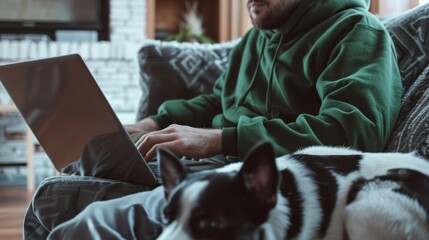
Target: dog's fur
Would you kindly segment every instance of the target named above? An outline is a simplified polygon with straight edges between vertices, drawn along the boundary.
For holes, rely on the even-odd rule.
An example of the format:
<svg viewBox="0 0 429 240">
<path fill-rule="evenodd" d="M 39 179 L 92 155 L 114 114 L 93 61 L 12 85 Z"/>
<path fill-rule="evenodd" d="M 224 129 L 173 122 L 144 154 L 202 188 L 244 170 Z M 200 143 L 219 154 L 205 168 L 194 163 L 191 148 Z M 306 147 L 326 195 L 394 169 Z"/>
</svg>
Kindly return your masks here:
<svg viewBox="0 0 429 240">
<path fill-rule="evenodd" d="M 158 160 L 167 202 L 165 213 L 167 224 L 158 239 L 308 239 L 366 239 L 429 239 L 429 162 L 413 153 L 364 153 L 346 148 L 312 147 L 275 159 L 273 150 L 270 144 L 265 142 L 257 146 L 245 157 L 244 162 L 228 165 L 220 169 L 189 173 L 173 154 L 163 149 L 158 150 Z"/>
</svg>

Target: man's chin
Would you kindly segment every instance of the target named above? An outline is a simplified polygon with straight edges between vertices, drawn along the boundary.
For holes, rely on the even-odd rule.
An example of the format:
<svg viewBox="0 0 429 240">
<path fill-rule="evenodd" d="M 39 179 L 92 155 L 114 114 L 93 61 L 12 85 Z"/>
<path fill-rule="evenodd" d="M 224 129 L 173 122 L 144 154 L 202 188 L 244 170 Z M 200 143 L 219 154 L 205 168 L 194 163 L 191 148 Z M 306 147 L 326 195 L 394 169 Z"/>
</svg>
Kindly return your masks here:
<svg viewBox="0 0 429 240">
<path fill-rule="evenodd" d="M 252 20 L 252 23 L 253 27 L 259 30 L 264 30 L 264 26 L 262 25 L 260 21 L 254 20 Z"/>
<path fill-rule="evenodd" d="M 257 19 L 261 17 L 261 12 L 252 12 L 250 13 L 249 14 L 250 17 L 253 23 L 253 21 L 257 21 Z"/>
<path fill-rule="evenodd" d="M 254 15 L 256 16 L 251 16 L 251 22 L 255 28 L 259 28 L 261 25 L 261 15 Z"/>
</svg>

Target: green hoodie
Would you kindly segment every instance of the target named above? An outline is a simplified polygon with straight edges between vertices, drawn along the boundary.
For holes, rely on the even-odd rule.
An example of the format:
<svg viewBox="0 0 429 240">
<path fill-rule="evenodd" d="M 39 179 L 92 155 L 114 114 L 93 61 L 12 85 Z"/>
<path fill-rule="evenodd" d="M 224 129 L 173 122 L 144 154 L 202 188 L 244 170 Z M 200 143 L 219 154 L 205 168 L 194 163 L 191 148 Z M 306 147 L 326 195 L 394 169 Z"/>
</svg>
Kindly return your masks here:
<svg viewBox="0 0 429 240">
<path fill-rule="evenodd" d="M 402 88 L 394 46 L 388 33 L 378 19 L 368 12 L 369 0 L 302 0 L 283 26 L 275 32 L 251 29 L 231 52 L 228 68 L 220 77 L 215 84 L 213 93 L 199 96 L 190 100 L 175 100 L 166 102 L 160 107 L 158 115 L 152 117 L 163 128 L 172 123 L 201 127 L 221 128 L 223 154 L 243 157 L 254 144 L 263 139 L 271 142 L 274 146 L 277 156 L 289 153 L 306 146 L 315 145 L 333 145 L 348 146 L 365 151 L 382 151 L 389 138 L 399 112 Z"/>
</svg>

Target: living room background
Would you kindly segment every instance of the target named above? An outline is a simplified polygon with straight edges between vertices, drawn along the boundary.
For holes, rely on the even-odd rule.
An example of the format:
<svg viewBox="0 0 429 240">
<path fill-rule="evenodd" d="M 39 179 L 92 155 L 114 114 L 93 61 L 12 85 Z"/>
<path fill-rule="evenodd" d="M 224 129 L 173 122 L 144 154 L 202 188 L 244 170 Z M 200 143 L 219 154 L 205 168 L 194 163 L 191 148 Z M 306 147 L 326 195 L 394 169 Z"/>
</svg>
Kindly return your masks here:
<svg viewBox="0 0 429 240">
<path fill-rule="evenodd" d="M 129 123 L 135 120 L 135 109 L 141 94 L 138 87 L 139 81 L 137 61 L 137 50 L 146 37 L 145 32 L 146 0 L 110 0 L 110 41 L 84 41 L 68 39 L 53 41 L 43 39 L 36 41 L 29 39 L 18 40 L 0 39 L 0 64 L 4 64 L 21 61 L 78 53 L 82 56 L 109 102 L 123 123 Z M 26 146 L 25 139 L 26 125 L 17 112 L 0 113 L 0 185 L 19 184 L 24 184 L 28 172 L 26 167 L 1 167 L 1 162 L 26 162 Z M 33 168 L 36 172 L 36 184 L 44 178 L 56 173 L 44 152 L 36 145 L 36 150 L 33 161 Z M 11 101 L 4 89 L 0 86 L 0 105 L 9 104 Z"/>
</svg>

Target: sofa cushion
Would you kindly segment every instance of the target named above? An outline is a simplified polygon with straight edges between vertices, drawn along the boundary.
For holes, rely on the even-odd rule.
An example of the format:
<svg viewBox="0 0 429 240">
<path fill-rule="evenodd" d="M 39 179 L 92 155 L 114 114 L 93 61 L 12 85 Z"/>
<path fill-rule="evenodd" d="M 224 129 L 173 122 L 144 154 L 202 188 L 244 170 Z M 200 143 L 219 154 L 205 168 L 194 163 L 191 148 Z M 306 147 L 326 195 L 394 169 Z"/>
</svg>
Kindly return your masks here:
<svg viewBox="0 0 429 240">
<path fill-rule="evenodd" d="M 213 44 L 183 43 L 147 40 L 138 53 L 138 58 L 140 70 L 140 83 L 142 91 L 142 95 L 137 112 L 137 120 L 156 113 L 159 105 L 163 102 L 170 99 L 191 98 L 198 94 L 203 93 L 211 92 L 213 83 L 226 68 L 229 51 L 239 40 L 228 42 Z"/>
<path fill-rule="evenodd" d="M 420 154 L 429 158 L 429 69 L 429 3 L 425 5 L 415 8 L 396 16 L 384 19 L 383 22 L 393 39 L 398 55 L 398 64 L 403 80 L 403 84 L 404 88 L 402 100 L 402 107 L 395 130 L 386 149 L 388 151 L 394 151 L 407 152 L 417 150 Z"/>
</svg>

